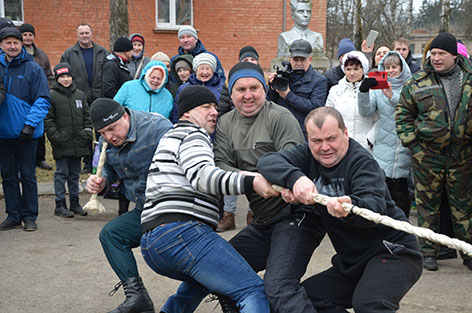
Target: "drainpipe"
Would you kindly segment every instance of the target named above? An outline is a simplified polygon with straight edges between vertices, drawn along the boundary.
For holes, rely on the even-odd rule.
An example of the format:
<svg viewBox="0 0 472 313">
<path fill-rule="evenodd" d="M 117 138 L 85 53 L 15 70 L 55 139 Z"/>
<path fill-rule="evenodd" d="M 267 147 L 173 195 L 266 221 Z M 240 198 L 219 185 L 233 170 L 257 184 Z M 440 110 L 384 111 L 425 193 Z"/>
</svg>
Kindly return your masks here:
<svg viewBox="0 0 472 313">
<path fill-rule="evenodd" d="M 283 0 L 283 32 L 287 31 L 286 30 L 286 0 Z"/>
</svg>

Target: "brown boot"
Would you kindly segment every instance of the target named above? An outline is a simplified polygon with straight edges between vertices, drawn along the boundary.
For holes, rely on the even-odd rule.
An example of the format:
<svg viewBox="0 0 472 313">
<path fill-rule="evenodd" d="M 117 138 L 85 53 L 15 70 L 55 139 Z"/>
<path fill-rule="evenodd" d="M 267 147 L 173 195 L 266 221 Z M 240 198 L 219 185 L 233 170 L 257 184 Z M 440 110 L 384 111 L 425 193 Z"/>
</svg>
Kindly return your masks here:
<svg viewBox="0 0 472 313">
<path fill-rule="evenodd" d="M 247 225 L 251 224 L 254 220 L 254 214 L 252 210 L 248 210 L 247 217 L 246 216 Z"/>
<path fill-rule="evenodd" d="M 235 216 L 233 213 L 229 212 L 224 212 L 223 218 L 219 221 L 218 228 L 217 226 L 216 232 L 224 232 L 230 230 L 234 230 L 235 228 Z"/>
</svg>

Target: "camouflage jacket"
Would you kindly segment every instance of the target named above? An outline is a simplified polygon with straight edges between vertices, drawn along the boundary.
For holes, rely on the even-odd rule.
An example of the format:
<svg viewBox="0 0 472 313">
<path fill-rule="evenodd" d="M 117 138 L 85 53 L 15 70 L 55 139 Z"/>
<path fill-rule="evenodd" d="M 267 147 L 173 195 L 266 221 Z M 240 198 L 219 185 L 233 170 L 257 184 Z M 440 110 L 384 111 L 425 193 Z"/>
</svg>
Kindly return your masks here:
<svg viewBox="0 0 472 313">
<path fill-rule="evenodd" d="M 463 72 L 462 87 L 462 96 L 455 115 L 454 121 L 450 121 L 447 99 L 442 85 L 429 60 L 425 64 L 423 70 L 418 72 L 404 85 L 396 111 L 396 126 L 397 134 L 404 146 L 409 147 L 414 154 L 418 150 L 428 150 L 434 154 L 448 155 L 448 151 L 453 154 L 462 153 L 472 154 L 472 63 L 459 54 L 458 63 Z"/>
</svg>

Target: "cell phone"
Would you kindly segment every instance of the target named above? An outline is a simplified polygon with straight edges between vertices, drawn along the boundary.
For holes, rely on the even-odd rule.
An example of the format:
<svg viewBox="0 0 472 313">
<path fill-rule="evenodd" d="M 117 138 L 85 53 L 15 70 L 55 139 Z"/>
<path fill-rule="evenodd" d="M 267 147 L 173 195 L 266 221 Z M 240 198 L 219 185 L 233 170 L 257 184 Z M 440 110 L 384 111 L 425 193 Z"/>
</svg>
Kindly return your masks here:
<svg viewBox="0 0 472 313">
<path fill-rule="evenodd" d="M 388 77 L 387 72 L 383 71 L 374 71 L 368 73 L 368 77 L 375 78 L 377 82 L 377 84 L 376 86 L 371 88 L 372 89 L 387 89 L 388 87 Z"/>
<path fill-rule="evenodd" d="M 374 43 L 379 33 L 379 32 L 374 30 L 370 30 L 369 34 L 368 35 L 366 40 L 366 44 L 368 48 L 371 48 L 373 43 Z"/>
</svg>

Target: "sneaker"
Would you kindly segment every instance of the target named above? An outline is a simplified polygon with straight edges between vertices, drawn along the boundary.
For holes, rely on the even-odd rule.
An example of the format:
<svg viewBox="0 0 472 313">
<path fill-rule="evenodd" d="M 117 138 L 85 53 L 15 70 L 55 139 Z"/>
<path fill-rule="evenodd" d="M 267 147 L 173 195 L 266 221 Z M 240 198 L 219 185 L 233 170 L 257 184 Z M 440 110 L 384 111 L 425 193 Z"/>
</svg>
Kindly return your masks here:
<svg viewBox="0 0 472 313">
<path fill-rule="evenodd" d="M 234 230 L 235 228 L 235 216 L 233 213 L 229 212 L 224 212 L 223 218 L 219 221 L 218 228 L 217 226 L 216 232 L 224 232 L 230 230 Z"/>
<path fill-rule="evenodd" d="M 438 269 L 437 259 L 435 257 L 429 256 L 424 256 L 423 266 L 424 268 L 425 269 L 429 271 L 437 271 Z"/>
<path fill-rule="evenodd" d="M 36 231 L 37 229 L 37 223 L 36 225 L 35 221 L 27 220 L 28 221 L 24 221 L 24 230 L 27 231 Z"/>
<path fill-rule="evenodd" d="M 472 259 L 465 259 L 464 258 L 463 263 L 468 269 L 472 271 Z"/>
<path fill-rule="evenodd" d="M 53 168 L 52 166 L 48 164 L 45 160 L 43 160 L 38 162 L 37 163 L 37 167 L 47 170 L 52 170 Z"/>
<path fill-rule="evenodd" d="M 450 248 L 446 246 L 441 245 L 440 248 L 440 250 L 437 258 L 438 260 L 453 259 L 457 258 L 457 251 L 454 249 Z"/>
<path fill-rule="evenodd" d="M 0 231 L 10 230 L 16 228 L 21 228 L 21 223 L 16 223 L 10 220 L 6 219 L 0 224 Z"/>
</svg>

